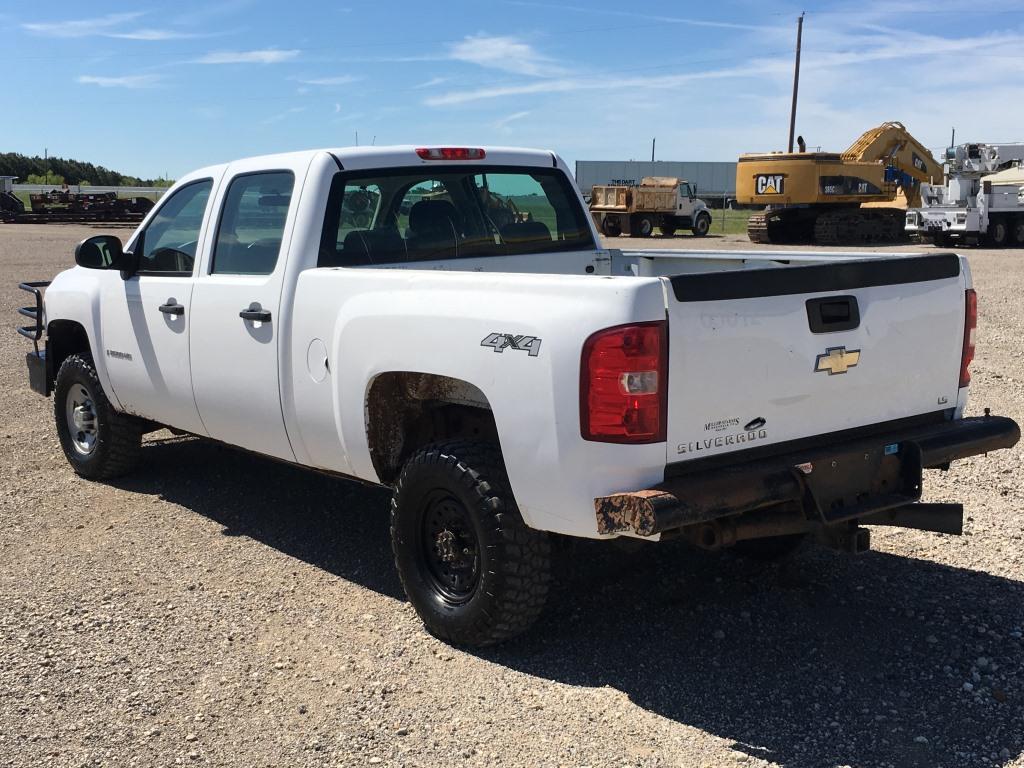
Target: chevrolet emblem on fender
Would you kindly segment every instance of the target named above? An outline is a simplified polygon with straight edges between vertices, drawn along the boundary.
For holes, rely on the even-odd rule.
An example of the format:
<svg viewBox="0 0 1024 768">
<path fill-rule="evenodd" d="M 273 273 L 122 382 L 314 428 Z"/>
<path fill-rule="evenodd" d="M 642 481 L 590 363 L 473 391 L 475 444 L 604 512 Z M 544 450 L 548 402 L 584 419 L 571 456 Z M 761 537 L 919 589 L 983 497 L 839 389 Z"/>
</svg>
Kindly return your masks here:
<svg viewBox="0 0 1024 768">
<path fill-rule="evenodd" d="M 829 375 L 842 374 L 846 373 L 848 369 L 858 365 L 860 356 L 860 350 L 851 350 L 847 351 L 845 346 L 826 348 L 825 353 L 817 355 L 815 368 L 815 372 L 827 371 Z"/>
</svg>

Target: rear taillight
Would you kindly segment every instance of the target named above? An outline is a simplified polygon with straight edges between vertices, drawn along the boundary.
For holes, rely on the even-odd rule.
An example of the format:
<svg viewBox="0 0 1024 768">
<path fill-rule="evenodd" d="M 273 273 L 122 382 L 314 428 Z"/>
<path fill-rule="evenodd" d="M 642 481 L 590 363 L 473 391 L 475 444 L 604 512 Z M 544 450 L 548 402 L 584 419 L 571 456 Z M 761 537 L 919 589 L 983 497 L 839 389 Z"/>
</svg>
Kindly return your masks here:
<svg viewBox="0 0 1024 768">
<path fill-rule="evenodd" d="M 583 346 L 581 365 L 581 434 L 585 440 L 622 443 L 649 443 L 665 441 L 667 428 L 667 375 L 668 353 L 667 325 L 664 321 L 619 326 L 599 331 L 588 338 Z"/>
<path fill-rule="evenodd" d="M 485 158 L 486 154 L 484 149 L 480 148 L 450 147 L 435 147 L 433 148 L 417 148 L 416 153 L 421 159 L 428 160 L 481 160 Z"/>
<path fill-rule="evenodd" d="M 971 381 L 969 367 L 975 356 L 975 349 L 978 313 L 976 292 L 973 288 L 965 291 L 965 322 L 961 362 L 959 388 L 967 387 Z"/>
</svg>

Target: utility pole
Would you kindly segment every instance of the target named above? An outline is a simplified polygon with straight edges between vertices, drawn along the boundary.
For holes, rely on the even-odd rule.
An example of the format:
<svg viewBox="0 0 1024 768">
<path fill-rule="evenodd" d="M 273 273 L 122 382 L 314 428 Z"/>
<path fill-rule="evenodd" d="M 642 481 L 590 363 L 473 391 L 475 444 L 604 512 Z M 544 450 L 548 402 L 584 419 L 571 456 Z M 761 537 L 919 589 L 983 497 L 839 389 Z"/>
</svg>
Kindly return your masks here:
<svg viewBox="0 0 1024 768">
<path fill-rule="evenodd" d="M 656 137 L 652 139 L 651 161 L 652 162 L 654 162 L 655 158 L 655 153 Z"/>
<path fill-rule="evenodd" d="M 794 78 L 788 144 L 788 152 L 793 153 L 793 148 L 799 79 L 801 48 L 802 28 L 804 14 L 803 11 L 798 19 L 798 27 L 796 47 Z"/>
</svg>

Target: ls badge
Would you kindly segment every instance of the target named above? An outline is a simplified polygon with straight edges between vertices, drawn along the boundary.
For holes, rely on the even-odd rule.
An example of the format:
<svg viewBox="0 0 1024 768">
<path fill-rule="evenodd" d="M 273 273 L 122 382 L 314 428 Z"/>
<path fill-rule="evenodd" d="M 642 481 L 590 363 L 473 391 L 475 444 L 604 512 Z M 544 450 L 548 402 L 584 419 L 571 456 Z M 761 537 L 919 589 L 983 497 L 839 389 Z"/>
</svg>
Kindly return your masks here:
<svg viewBox="0 0 1024 768">
<path fill-rule="evenodd" d="M 860 356 L 860 350 L 847 350 L 844 346 L 826 348 L 825 353 L 817 355 L 815 368 L 815 372 L 826 372 L 830 375 L 845 374 L 849 369 L 858 365 Z"/>
</svg>

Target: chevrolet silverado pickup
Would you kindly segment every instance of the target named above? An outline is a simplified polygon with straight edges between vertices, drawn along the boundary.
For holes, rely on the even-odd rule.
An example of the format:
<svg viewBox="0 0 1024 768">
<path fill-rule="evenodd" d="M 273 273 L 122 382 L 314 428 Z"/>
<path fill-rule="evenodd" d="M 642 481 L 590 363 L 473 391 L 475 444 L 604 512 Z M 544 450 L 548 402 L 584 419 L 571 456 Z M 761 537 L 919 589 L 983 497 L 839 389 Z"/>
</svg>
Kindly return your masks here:
<svg viewBox="0 0 1024 768">
<path fill-rule="evenodd" d="M 850 552 L 868 547 L 868 525 L 895 525 L 948 533 L 961 532 L 963 506 L 921 502 L 923 471 L 1018 442 L 1019 427 L 1007 417 L 965 417 L 978 307 L 966 259 L 955 254 L 894 255 L 809 252 L 617 251 L 604 248 L 563 160 L 547 151 L 439 146 L 336 149 L 264 156 L 203 168 L 178 180 L 125 244 L 109 234 L 90 237 L 77 246 L 74 266 L 46 282 L 22 284 L 34 297 L 21 332 L 35 342 L 27 357 L 30 386 L 53 400 L 56 431 L 70 465 L 81 477 L 101 480 L 126 472 L 145 455 L 141 435 L 165 427 L 313 469 L 391 487 L 390 528 L 394 559 L 408 597 L 431 633 L 456 644 L 487 645 L 523 632 L 538 616 L 549 590 L 552 537 L 684 539 L 699 547 L 778 555 L 807 537 Z"/>
</svg>

